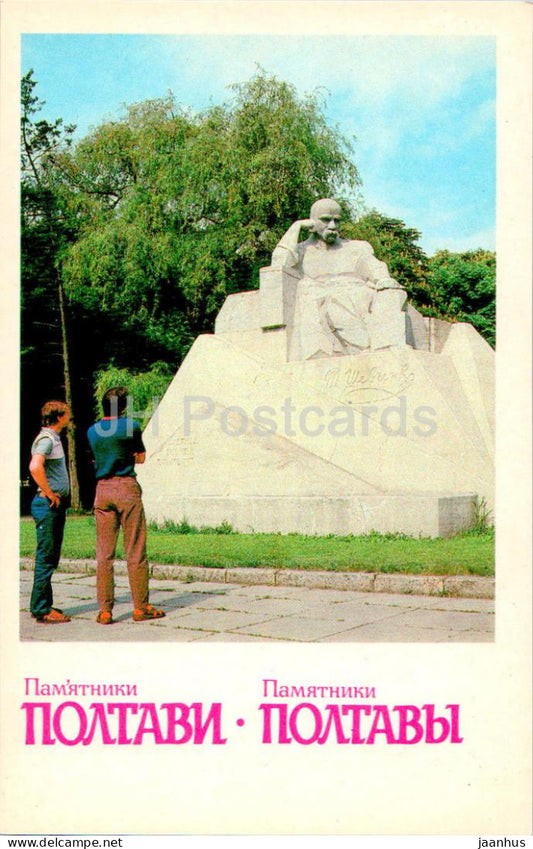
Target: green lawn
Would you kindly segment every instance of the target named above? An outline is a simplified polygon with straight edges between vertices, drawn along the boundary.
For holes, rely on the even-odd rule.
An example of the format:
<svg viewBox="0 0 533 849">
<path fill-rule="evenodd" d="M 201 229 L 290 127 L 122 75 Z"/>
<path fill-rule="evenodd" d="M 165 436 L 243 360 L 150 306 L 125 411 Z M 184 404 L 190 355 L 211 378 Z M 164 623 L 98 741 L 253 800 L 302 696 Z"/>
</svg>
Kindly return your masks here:
<svg viewBox="0 0 533 849">
<path fill-rule="evenodd" d="M 199 532 L 180 533 L 174 528 L 158 529 L 150 526 L 148 540 L 148 554 L 152 563 L 206 566 L 215 568 L 236 567 L 269 567 L 307 570 L 393 572 L 416 574 L 493 576 L 494 572 L 494 536 L 492 531 L 477 534 L 467 533 L 446 539 L 414 538 L 392 535 L 371 534 L 357 537 L 317 536 Z M 95 558 L 95 526 L 93 516 L 68 516 L 62 553 L 65 558 Z M 34 555 L 35 533 L 32 518 L 22 518 L 20 556 Z M 116 552 L 119 559 L 124 556 L 121 542 Z"/>
</svg>

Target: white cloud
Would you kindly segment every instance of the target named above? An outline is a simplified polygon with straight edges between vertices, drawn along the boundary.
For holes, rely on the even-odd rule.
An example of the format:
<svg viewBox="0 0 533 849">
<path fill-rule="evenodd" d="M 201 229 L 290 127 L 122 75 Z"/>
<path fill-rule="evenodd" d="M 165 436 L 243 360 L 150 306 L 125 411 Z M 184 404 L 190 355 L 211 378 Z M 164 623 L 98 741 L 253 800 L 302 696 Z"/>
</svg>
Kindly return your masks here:
<svg viewBox="0 0 533 849">
<path fill-rule="evenodd" d="M 171 89 L 182 104 L 198 109 L 230 98 L 229 84 L 248 81 L 259 66 L 296 86 L 300 95 L 322 90 L 328 121 L 338 124 L 344 137 L 356 137 L 355 158 L 363 179 L 363 196 L 367 204 L 423 232 L 421 243 L 428 252 L 445 247 L 455 251 L 494 245 L 493 231 L 476 232 L 480 225 L 490 223 L 493 210 L 482 216 L 480 209 L 471 210 L 471 183 L 452 181 L 450 175 L 465 172 L 477 143 L 484 145 L 488 136 L 483 137 L 494 119 L 493 80 L 495 65 L 493 38 L 388 37 L 250 36 L 162 36 L 143 40 L 138 66 L 150 69 L 150 80 L 161 87 L 161 95 Z M 478 174 L 479 145 L 475 161 L 472 173 Z"/>
<path fill-rule="evenodd" d="M 454 118 L 453 113 L 458 95 L 473 77 L 494 70 L 494 42 L 491 38 L 347 36 L 323 37 L 322 36 L 200 36 L 190 37 L 162 36 L 151 42 L 145 61 L 165 68 L 169 79 L 174 81 L 170 86 L 180 101 L 200 108 L 231 97 L 229 84 L 247 81 L 259 66 L 296 86 L 300 94 L 320 90 L 324 91 L 327 114 L 334 121 L 339 121 L 344 136 L 357 136 L 362 154 L 369 152 L 376 163 L 383 163 L 397 154 L 407 135 L 411 138 L 418 135 L 422 146 L 419 155 L 434 155 L 436 145 L 433 136 L 440 134 L 439 147 L 454 149 L 468 139 L 465 133 L 454 135 L 446 132 L 445 127 Z M 468 135 L 480 133 L 492 116 L 490 99 L 468 125 Z"/>
<path fill-rule="evenodd" d="M 475 112 L 472 116 L 472 120 L 467 133 L 465 134 L 464 141 L 468 142 L 479 137 L 495 124 L 496 108 L 496 102 L 493 98 L 485 100 L 479 104 Z"/>
<path fill-rule="evenodd" d="M 334 90 L 345 89 L 352 92 L 353 105 L 369 104 L 379 109 L 383 101 L 396 100 L 400 103 L 432 105 L 455 93 L 472 75 L 491 68 L 493 61 L 493 42 L 487 38 L 347 36 L 323 37 L 251 36 L 207 36 L 188 38 L 169 36 L 158 38 L 154 46 L 157 60 L 176 70 L 176 79 L 180 86 L 198 84 L 205 90 L 219 90 L 230 83 L 247 80 L 258 64 L 296 85 L 300 91 L 311 91 L 320 86 Z"/>
<path fill-rule="evenodd" d="M 431 236 L 420 241 L 426 253 L 430 256 L 439 250 L 445 250 L 458 253 L 475 250 L 479 248 L 495 251 L 495 232 L 494 228 L 487 228 L 487 229 L 462 235 L 455 234 Z"/>
<path fill-rule="evenodd" d="M 390 39 L 378 39 L 376 44 L 365 44 L 357 56 L 356 73 L 358 71 L 357 96 L 368 99 L 398 99 L 401 103 L 421 104 L 425 107 L 434 105 L 456 93 L 472 75 L 491 68 L 493 60 L 491 39 L 432 38 L 405 37 Z"/>
</svg>

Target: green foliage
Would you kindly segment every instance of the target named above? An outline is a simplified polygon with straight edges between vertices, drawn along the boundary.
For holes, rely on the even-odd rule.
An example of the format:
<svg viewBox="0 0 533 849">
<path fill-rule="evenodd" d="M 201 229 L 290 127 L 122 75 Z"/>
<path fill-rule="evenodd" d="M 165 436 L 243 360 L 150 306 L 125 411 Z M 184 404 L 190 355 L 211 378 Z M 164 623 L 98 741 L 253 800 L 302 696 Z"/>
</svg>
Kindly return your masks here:
<svg viewBox="0 0 533 849">
<path fill-rule="evenodd" d="M 487 505 L 486 498 L 476 498 L 474 519 L 471 528 L 466 531 L 462 532 L 462 535 L 489 536 L 494 538 L 495 532 L 492 515 Z"/>
<path fill-rule="evenodd" d="M 378 544 L 382 543 L 383 541 L 402 540 L 413 539 L 413 537 L 401 532 L 394 532 L 382 533 L 375 530 L 371 530 L 368 532 L 357 537 L 362 538 L 368 541 L 372 541 Z M 423 537 L 419 535 L 418 539 L 422 539 Z"/>
<path fill-rule="evenodd" d="M 416 229 L 407 227 L 403 221 L 387 217 L 374 210 L 361 217 L 356 223 L 348 223 L 344 228 L 344 235 L 350 238 L 362 239 L 370 242 L 377 257 L 386 263 L 392 276 L 405 286 L 410 302 L 425 315 L 452 321 L 470 322 L 493 347 L 495 339 L 495 294 L 496 258 L 493 252 L 481 250 L 459 253 L 453 253 L 443 250 L 428 258 L 418 243 L 421 234 Z"/>
<path fill-rule="evenodd" d="M 194 116 L 170 98 L 130 106 L 122 120 L 105 123 L 58 161 L 64 184 L 71 186 L 71 206 L 81 224 L 81 236 L 63 255 L 63 280 L 70 299 L 96 315 L 101 312 L 132 329 L 141 341 L 166 347 L 168 358 L 177 366 L 198 333 L 212 330 L 215 316 L 229 293 L 257 287 L 259 268 L 269 262 L 272 249 L 291 222 L 301 216 L 316 198 L 356 189 L 359 179 L 348 142 L 327 125 L 317 95 L 299 98 L 294 87 L 260 71 L 249 82 L 232 88 L 232 101 Z"/>
<path fill-rule="evenodd" d="M 63 121 L 60 117 L 53 124 L 44 120 L 35 120 L 35 116 L 46 103 L 33 94 L 38 82 L 33 78 L 33 68 L 21 79 L 21 155 L 22 181 L 24 186 L 38 184 L 42 186 L 45 180 L 51 178 L 52 170 L 48 167 L 55 153 L 72 144 L 72 135 L 75 130 L 75 125 L 63 125 Z"/>
<path fill-rule="evenodd" d="M 292 534 L 246 534 L 222 532 L 212 529 L 210 533 L 185 531 L 174 532 L 172 527 L 159 529 L 151 525 L 148 541 L 148 553 L 152 563 L 221 568 L 249 568 L 270 567 L 278 569 L 447 575 L 471 574 L 485 576 L 494 575 L 494 538 L 489 534 L 467 535 L 448 538 L 406 538 L 394 535 L 333 538 Z M 94 558 L 95 546 L 95 530 L 93 517 L 72 517 L 66 525 L 63 556 L 67 558 Z M 21 556 L 33 556 L 35 543 L 33 521 L 21 521 Z M 124 558 L 122 542 L 118 542 L 117 557 Z"/>
<path fill-rule="evenodd" d="M 51 397 L 64 398 L 71 410 L 71 423 L 66 435 L 72 507 L 78 510 L 81 506 L 78 481 L 75 413 L 77 406 L 73 399 L 69 320 L 59 268 L 62 252 L 75 237 L 77 222 L 70 214 L 57 178 L 55 157 L 70 148 L 75 126 L 64 126 L 61 118 L 52 123 L 37 117 L 44 104 L 33 93 L 37 84 L 31 69 L 21 80 L 21 112 L 20 135 L 21 170 L 21 348 L 22 354 L 21 369 L 22 405 L 21 452 L 25 453 L 31 438 L 28 425 L 32 427 L 32 413 L 28 408 L 34 404 L 34 410 Z"/>
<path fill-rule="evenodd" d="M 97 372 L 95 376 L 95 412 L 98 419 L 102 414 L 101 399 L 105 392 L 115 386 L 127 386 L 132 399 L 135 415 L 140 418 L 141 427 L 145 427 L 156 409 L 172 378 L 172 372 L 166 364 L 158 362 L 148 372 L 134 373 L 124 368 L 118 368 L 112 365 Z"/>
<path fill-rule="evenodd" d="M 67 150 L 72 142 L 73 125 L 64 127 L 61 118 L 52 123 L 36 118 L 44 103 L 33 93 L 37 84 L 31 69 L 21 80 L 21 291 L 22 309 L 22 349 L 31 361 L 36 354 L 53 368 L 61 350 L 59 326 L 58 282 L 57 267 L 61 247 L 73 237 L 73 225 L 65 211 L 55 177 L 53 158 L 61 149 Z"/>
<path fill-rule="evenodd" d="M 156 532 L 176 535 L 193 534 L 214 534 L 223 535 L 236 533 L 230 523 L 225 520 L 216 526 L 195 526 L 190 524 L 185 517 L 179 523 L 168 519 L 161 523 L 153 522 L 149 523 L 149 529 Z"/>
<path fill-rule="evenodd" d="M 304 216 L 317 197 L 338 196 L 346 214 L 345 237 L 367 239 L 395 277 L 406 287 L 411 302 L 426 314 L 471 321 L 489 340 L 493 331 L 493 300 L 484 257 L 472 254 L 473 269 L 460 269 L 436 256 L 430 262 L 418 244 L 419 231 L 373 209 L 353 224 L 354 200 L 360 182 L 350 143 L 327 124 L 318 93 L 299 97 L 294 87 L 260 70 L 248 82 L 231 87 L 231 100 L 194 115 L 171 96 L 128 106 L 121 118 L 103 123 L 75 146 L 61 142 L 61 122 L 43 126 L 33 145 L 51 168 L 55 198 L 60 198 L 61 216 L 75 237 L 63 240 L 56 252 L 66 293 L 90 321 L 104 316 L 108 325 L 120 327 L 124 346 L 139 343 L 124 354 L 123 363 L 139 369 L 162 357 L 176 369 L 199 332 L 212 332 L 215 316 L 228 294 L 257 287 L 259 267 L 267 265 L 277 241 L 293 221 Z M 118 356 L 112 341 L 103 336 L 102 364 Z"/>
<path fill-rule="evenodd" d="M 446 251 L 438 251 L 429 261 L 428 283 L 434 295 L 436 309 L 442 317 L 455 321 L 470 322 L 493 347 L 495 343 L 495 297 L 496 275 L 496 257 L 493 252 L 480 250 L 462 253 L 453 253 Z"/>
<path fill-rule="evenodd" d="M 403 221 L 385 216 L 374 209 L 363 216 L 349 228 L 349 237 L 368 241 L 372 246 L 377 257 L 387 264 L 392 277 L 405 286 L 409 299 L 413 305 L 423 309 L 431 306 L 433 300 L 431 291 L 427 283 L 428 259 L 418 242 L 421 234 L 417 229 L 407 227 Z"/>
</svg>

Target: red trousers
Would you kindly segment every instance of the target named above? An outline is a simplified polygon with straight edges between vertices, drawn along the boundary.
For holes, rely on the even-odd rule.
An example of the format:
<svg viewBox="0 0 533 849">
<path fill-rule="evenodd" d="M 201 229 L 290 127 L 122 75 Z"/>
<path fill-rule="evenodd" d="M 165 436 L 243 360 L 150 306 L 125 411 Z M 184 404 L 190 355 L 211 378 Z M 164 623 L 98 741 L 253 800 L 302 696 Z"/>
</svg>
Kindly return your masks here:
<svg viewBox="0 0 533 849">
<path fill-rule="evenodd" d="M 96 523 L 97 575 L 97 598 L 100 610 L 112 611 L 114 601 L 114 572 L 113 567 L 118 536 L 121 526 L 123 532 L 128 574 L 134 609 L 143 609 L 148 602 L 149 594 L 148 588 L 149 574 L 146 552 L 146 521 L 141 496 L 141 488 L 134 477 L 116 477 L 100 480 L 97 484 L 94 509 Z"/>
</svg>

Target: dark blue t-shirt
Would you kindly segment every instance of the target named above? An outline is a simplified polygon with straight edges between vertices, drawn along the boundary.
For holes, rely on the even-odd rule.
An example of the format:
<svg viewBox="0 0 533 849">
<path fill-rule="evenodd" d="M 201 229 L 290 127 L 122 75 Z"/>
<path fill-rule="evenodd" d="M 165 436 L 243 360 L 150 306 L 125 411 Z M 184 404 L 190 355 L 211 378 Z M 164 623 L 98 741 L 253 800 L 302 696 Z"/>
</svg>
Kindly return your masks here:
<svg viewBox="0 0 533 849">
<path fill-rule="evenodd" d="M 139 422 L 127 417 L 101 419 L 88 429 L 87 435 L 94 458 L 96 478 L 98 480 L 115 476 L 135 476 L 135 464 L 134 453 L 145 453 L 145 449 L 142 439 L 142 432 Z"/>
</svg>

